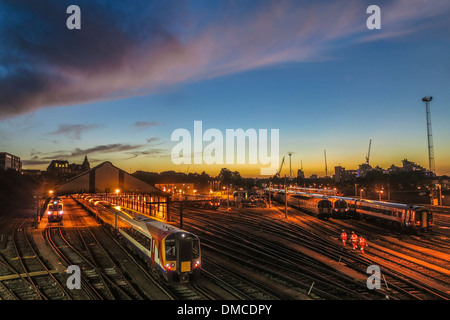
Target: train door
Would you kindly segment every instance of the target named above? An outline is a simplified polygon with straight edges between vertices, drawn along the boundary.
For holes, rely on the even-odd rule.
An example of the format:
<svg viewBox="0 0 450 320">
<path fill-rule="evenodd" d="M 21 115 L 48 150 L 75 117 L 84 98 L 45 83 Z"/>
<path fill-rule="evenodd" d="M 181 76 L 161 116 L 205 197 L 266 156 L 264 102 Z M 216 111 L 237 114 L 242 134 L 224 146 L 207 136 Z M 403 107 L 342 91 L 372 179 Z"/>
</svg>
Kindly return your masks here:
<svg viewBox="0 0 450 320">
<path fill-rule="evenodd" d="M 428 230 L 432 225 L 432 215 L 431 211 L 427 211 L 425 210 L 423 211 L 422 212 L 422 226 L 424 230 Z"/>
<path fill-rule="evenodd" d="M 192 270 L 193 250 L 193 241 L 192 237 L 187 236 L 184 232 L 178 235 L 177 240 L 178 243 L 176 247 L 180 249 L 177 252 L 177 265 L 179 266 L 180 278 L 180 282 L 184 282 L 189 280 L 189 274 Z"/>
<path fill-rule="evenodd" d="M 425 228 L 428 226 L 427 216 L 427 212 L 425 211 L 423 211 L 422 214 L 422 227 Z"/>
</svg>

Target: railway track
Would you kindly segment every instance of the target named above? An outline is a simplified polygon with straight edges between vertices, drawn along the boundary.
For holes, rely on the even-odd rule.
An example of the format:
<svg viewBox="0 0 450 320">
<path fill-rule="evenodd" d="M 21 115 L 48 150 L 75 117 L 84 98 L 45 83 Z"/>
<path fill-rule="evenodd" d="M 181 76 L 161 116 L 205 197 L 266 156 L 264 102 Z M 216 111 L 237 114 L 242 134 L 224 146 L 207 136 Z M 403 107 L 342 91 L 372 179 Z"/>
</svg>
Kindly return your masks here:
<svg viewBox="0 0 450 320">
<path fill-rule="evenodd" d="M 104 234 L 101 237 L 104 242 L 107 238 L 115 244 L 123 252 L 127 254 L 128 259 L 133 260 L 135 264 L 139 269 L 137 271 L 141 279 L 152 282 L 156 290 L 161 292 L 156 299 L 185 300 L 215 300 L 227 298 L 231 296 L 223 296 L 217 293 L 221 291 L 221 288 L 216 284 L 215 286 L 212 282 L 206 283 L 202 281 L 185 284 L 169 284 L 157 274 L 154 273 L 149 265 L 143 262 L 133 250 L 110 233 L 108 228 L 102 228 Z M 89 210 L 81 206 L 81 208 L 90 214 Z M 137 277 L 136 272 L 134 272 L 132 277 Z"/>
<path fill-rule="evenodd" d="M 62 284 L 62 280 L 54 271 L 49 269 L 46 264 L 40 257 L 31 240 L 28 233 L 29 221 L 23 218 L 13 227 L 10 260 L 1 254 L 0 259 L 0 296 L 2 299 L 23 300 L 71 300 L 72 297 Z"/>
<path fill-rule="evenodd" d="M 289 287 L 294 287 L 306 297 L 309 293 L 317 298 L 334 299 L 366 299 L 371 296 L 380 298 L 382 296 L 368 291 L 365 286 L 342 274 L 337 273 L 332 269 L 302 255 L 287 247 L 260 236 L 256 236 L 247 230 L 242 230 L 226 226 L 226 221 L 215 216 L 214 221 L 196 216 L 189 216 L 186 221 L 191 220 L 189 227 L 195 229 L 201 238 L 203 247 L 222 256 L 227 256 L 229 260 L 235 261 L 246 267 L 273 278 Z M 254 221 L 258 232 L 261 228 L 260 221 Z M 202 235 L 202 229 L 208 228 L 208 233 Z M 250 223 L 245 223 L 247 229 Z M 235 224 L 237 220 L 232 219 Z"/>
<path fill-rule="evenodd" d="M 369 264 L 376 264 L 381 266 L 385 277 L 385 284 L 388 289 L 386 294 L 393 298 L 404 299 L 449 299 L 450 297 L 447 290 L 440 288 L 440 284 L 434 285 L 425 279 L 430 279 L 430 275 L 428 271 L 418 272 L 418 270 L 423 269 L 423 265 L 416 263 L 411 263 L 412 259 L 400 259 L 396 256 L 397 262 L 393 261 L 392 254 L 381 253 L 382 249 L 377 251 L 370 248 L 370 254 L 366 252 L 364 257 L 347 251 L 346 255 L 351 254 L 348 258 L 354 268 L 362 273 Z M 301 226 L 302 231 L 312 231 L 312 236 L 318 237 L 317 241 L 331 237 L 330 233 L 338 234 L 339 227 L 342 222 L 345 226 L 346 222 L 336 221 L 330 222 L 320 221 L 320 224 L 311 217 L 306 217 L 308 222 L 306 227 L 304 220 L 304 215 L 300 218 L 294 215 L 294 219 L 298 220 Z M 369 236 L 373 239 L 384 237 L 375 233 L 365 230 L 364 234 Z M 446 282 L 441 278 L 447 279 L 448 275 L 441 275 L 440 279 L 434 278 L 437 282 Z M 322 252 L 327 255 L 327 250 Z"/>
<path fill-rule="evenodd" d="M 251 227 L 255 230 L 264 231 L 263 233 L 282 234 L 293 243 L 305 246 L 347 266 L 367 277 L 366 271 L 368 266 L 375 263 L 371 260 L 354 253 L 349 250 L 344 250 L 339 246 L 329 236 L 323 237 L 323 230 L 312 231 L 308 221 L 307 226 L 301 227 L 304 221 L 298 225 L 281 221 L 274 222 L 273 216 L 262 221 L 261 215 L 250 212 L 242 213 L 237 216 L 232 216 L 237 214 L 228 213 L 224 216 L 214 215 L 214 221 L 223 224 L 236 224 L 238 220 L 240 225 L 244 225 L 248 228 Z M 385 282 L 389 286 L 377 291 L 379 295 L 378 298 L 388 297 L 391 299 L 448 299 L 448 293 L 437 290 L 421 283 L 412 278 L 408 278 L 402 273 L 391 271 L 389 267 L 382 264 L 381 263 Z M 209 221 L 207 226 L 211 229 L 211 221 Z M 304 235 L 303 239 L 300 235 Z M 252 238 L 252 242 L 256 241 Z M 263 246 L 267 247 L 267 243 Z"/>
</svg>

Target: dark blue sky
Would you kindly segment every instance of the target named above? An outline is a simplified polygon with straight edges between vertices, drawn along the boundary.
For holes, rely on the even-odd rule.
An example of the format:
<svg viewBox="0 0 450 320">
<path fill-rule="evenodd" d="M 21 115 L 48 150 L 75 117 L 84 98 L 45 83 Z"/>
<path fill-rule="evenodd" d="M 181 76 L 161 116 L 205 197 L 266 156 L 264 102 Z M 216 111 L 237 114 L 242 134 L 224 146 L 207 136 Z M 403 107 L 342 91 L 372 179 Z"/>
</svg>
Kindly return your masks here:
<svg viewBox="0 0 450 320">
<path fill-rule="evenodd" d="M 188 165 L 174 166 L 169 155 L 175 143 L 170 141 L 171 132 L 180 127 L 193 131 L 194 120 L 202 120 L 204 129 L 276 129 L 280 129 L 280 157 L 292 150 L 293 168 L 298 170 L 301 159 L 307 175 L 314 173 L 324 175 L 323 149 L 327 149 L 328 173 L 338 164 L 350 169 L 365 161 L 369 139 L 373 139 L 371 163 L 386 168 L 393 164 L 400 165 L 404 157 L 427 167 L 427 149 L 425 111 L 421 98 L 428 95 L 435 96 L 431 105 L 437 173 L 450 174 L 449 112 L 450 90 L 450 3 L 446 1 L 286 1 L 132 1 L 132 5 L 124 2 L 96 1 L 41 1 L 0 1 L 0 149 L 20 156 L 28 168 L 46 168 L 51 159 L 59 158 L 81 163 L 85 154 L 95 163 L 108 160 L 127 170 L 188 170 Z M 72 3 L 81 7 L 82 30 L 67 30 L 65 10 Z M 368 30 L 366 9 L 372 3 L 381 7 L 381 30 Z M 225 165 L 190 165 L 189 172 L 206 170 L 214 175 Z M 258 175 L 260 165 L 229 166 L 246 175 Z"/>
</svg>

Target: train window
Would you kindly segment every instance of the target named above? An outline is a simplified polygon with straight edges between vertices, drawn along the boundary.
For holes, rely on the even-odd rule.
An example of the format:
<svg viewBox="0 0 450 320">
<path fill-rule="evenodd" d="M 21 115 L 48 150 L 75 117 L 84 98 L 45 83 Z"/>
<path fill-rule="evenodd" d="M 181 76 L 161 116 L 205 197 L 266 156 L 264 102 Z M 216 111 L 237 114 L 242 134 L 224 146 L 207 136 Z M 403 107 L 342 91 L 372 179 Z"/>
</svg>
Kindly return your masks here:
<svg viewBox="0 0 450 320">
<path fill-rule="evenodd" d="M 170 234 L 172 235 L 167 236 L 165 241 L 166 259 L 167 260 L 176 260 L 176 241 L 175 234 Z"/>
<path fill-rule="evenodd" d="M 200 254 L 200 250 L 199 241 L 198 239 L 194 238 L 193 243 L 193 259 L 198 259 Z"/>
</svg>

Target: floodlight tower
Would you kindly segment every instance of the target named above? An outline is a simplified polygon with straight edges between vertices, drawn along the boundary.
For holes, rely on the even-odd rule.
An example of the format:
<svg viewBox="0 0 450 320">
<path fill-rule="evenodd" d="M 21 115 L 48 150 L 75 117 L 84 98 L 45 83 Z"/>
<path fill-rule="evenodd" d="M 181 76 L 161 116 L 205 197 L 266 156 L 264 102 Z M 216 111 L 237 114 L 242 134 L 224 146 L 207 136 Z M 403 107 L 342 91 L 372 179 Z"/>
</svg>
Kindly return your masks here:
<svg viewBox="0 0 450 320">
<path fill-rule="evenodd" d="M 425 102 L 426 106 L 426 111 L 427 129 L 428 147 L 429 165 L 429 169 L 432 173 L 433 172 L 435 171 L 434 158 L 434 149 L 433 144 L 432 129 L 431 125 L 430 106 L 429 107 L 431 100 L 432 102 L 433 97 L 429 96 L 430 97 L 426 97 L 422 98 L 422 101 Z"/>
<path fill-rule="evenodd" d="M 289 178 L 292 178 L 292 170 L 291 161 L 291 157 L 293 153 L 294 152 L 288 152 L 289 158 L 290 169 L 289 172 Z"/>
</svg>

